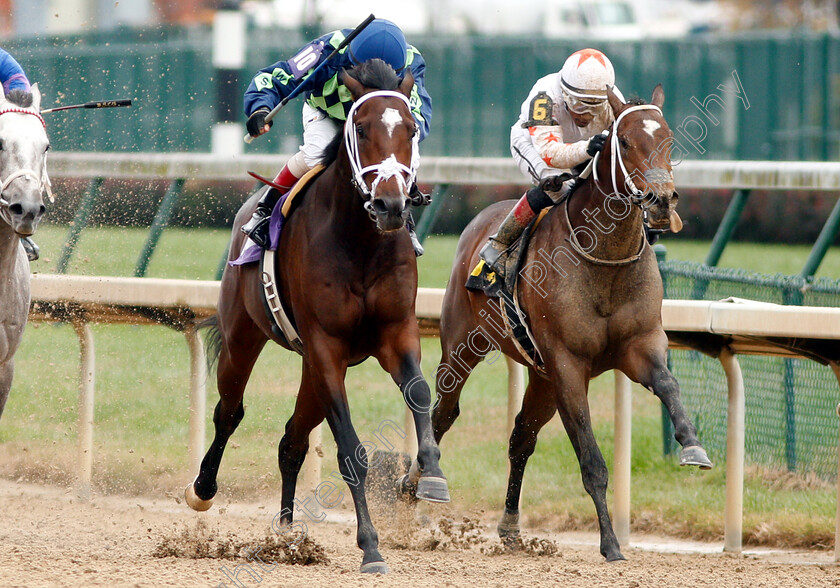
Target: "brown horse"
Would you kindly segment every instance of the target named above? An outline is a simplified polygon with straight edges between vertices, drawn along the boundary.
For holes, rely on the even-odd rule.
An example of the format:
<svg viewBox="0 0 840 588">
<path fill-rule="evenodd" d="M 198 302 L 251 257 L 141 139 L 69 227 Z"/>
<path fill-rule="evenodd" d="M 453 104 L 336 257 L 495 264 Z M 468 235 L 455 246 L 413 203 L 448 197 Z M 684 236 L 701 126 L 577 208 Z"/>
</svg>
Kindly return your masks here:
<svg viewBox="0 0 840 588">
<path fill-rule="evenodd" d="M 712 467 L 680 402 L 678 383 L 665 365 L 668 342 L 661 323 L 662 284 L 654 254 L 643 236 L 643 218 L 646 213 L 651 227 L 678 230 L 682 227 L 675 210 L 677 200 L 669 157 L 673 136 L 660 110 L 665 96 L 660 86 L 656 86 L 651 103 L 624 104 L 610 91 L 609 104 L 615 115 L 608 144 L 593 165 L 594 171 L 564 203 L 551 209 L 535 230 L 520 273 L 517 296 L 544 364 L 529 366 L 529 383 L 509 443 L 510 472 L 504 516 L 498 528 L 503 540 L 519 535 L 519 506 L 522 477 L 528 459 L 534 450 L 538 432 L 558 411 L 578 458 L 584 487 L 594 501 L 600 528 L 600 551 L 607 560 L 623 559 L 606 504 L 608 470 L 593 434 L 587 397 L 589 380 L 607 370 L 618 369 L 650 390 L 663 402 L 675 426 L 676 438 L 683 447 L 680 464 Z M 438 443 L 458 416 L 460 392 L 471 370 L 488 353 L 496 349 L 526 364 L 503 327 L 498 300 L 464 287 L 468 274 L 478 261 L 478 251 L 511 208 L 511 201 L 490 206 L 472 221 L 461 236 L 443 306 L 441 321 L 442 358 L 437 374 L 438 403 L 431 418 Z"/>
<path fill-rule="evenodd" d="M 290 309 L 304 347 L 302 378 L 293 414 L 279 443 L 278 458 L 282 481 L 280 525 L 292 525 L 297 477 L 308 449 L 310 431 L 326 418 L 336 441 L 339 469 L 350 490 L 357 515 L 357 544 L 364 552 L 361 571 L 385 573 L 388 569 L 378 550 L 378 538 L 369 515 L 364 491 L 369 458 L 351 423 L 344 380 L 347 368 L 373 355 L 399 386 L 408 404 L 427 408 L 413 411 L 419 448 L 417 458 L 422 474 L 416 489 L 416 497 L 435 502 L 449 501 L 448 487 L 439 466 L 440 452 L 433 438 L 429 410 L 431 393 L 421 371 L 419 330 L 415 314 L 417 270 L 414 252 L 405 225 L 409 190 L 415 176 L 417 128 L 407 101 L 414 83 L 410 73 L 401 82 L 392 69 L 380 60 L 372 60 L 341 75 L 354 100 L 344 131 L 324 153 L 325 171 L 310 183 L 280 235 L 276 268 L 283 307 Z M 220 400 L 214 412 L 215 438 L 203 460 L 197 478 L 187 490 L 188 504 L 199 511 L 207 509 L 217 489 L 216 477 L 226 443 L 244 415 L 242 396 L 252 368 L 268 339 L 290 348 L 275 336 L 262 299 L 259 269 L 253 265 L 227 266 L 222 278 L 216 330 L 219 351 L 217 377 Z M 231 259 L 242 249 L 245 237 L 238 228 L 250 218 L 259 196 L 255 193 L 238 212 L 233 229 Z"/>
</svg>

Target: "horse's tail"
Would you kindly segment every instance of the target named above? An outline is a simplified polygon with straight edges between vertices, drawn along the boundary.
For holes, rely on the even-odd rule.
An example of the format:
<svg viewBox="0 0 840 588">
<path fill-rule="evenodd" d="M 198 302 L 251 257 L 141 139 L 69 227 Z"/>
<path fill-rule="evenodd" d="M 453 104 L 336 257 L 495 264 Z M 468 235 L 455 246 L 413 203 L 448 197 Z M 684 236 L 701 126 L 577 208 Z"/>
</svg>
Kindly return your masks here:
<svg viewBox="0 0 840 588">
<path fill-rule="evenodd" d="M 197 324 L 196 328 L 199 330 L 205 330 L 204 342 L 205 348 L 206 363 L 208 374 L 213 373 L 216 369 L 221 351 L 222 341 L 221 331 L 218 325 L 218 316 L 214 315 Z"/>
</svg>

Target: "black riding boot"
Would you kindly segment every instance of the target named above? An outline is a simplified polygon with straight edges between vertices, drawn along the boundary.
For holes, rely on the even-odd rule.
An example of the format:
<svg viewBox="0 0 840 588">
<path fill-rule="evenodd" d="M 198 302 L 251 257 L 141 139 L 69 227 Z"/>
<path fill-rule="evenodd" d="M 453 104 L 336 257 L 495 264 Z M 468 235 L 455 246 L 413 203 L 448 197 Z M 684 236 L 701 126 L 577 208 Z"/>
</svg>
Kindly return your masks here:
<svg viewBox="0 0 840 588">
<path fill-rule="evenodd" d="M 21 242 L 25 251 L 29 261 L 31 262 L 39 259 L 39 248 L 30 237 L 21 237 Z"/>
<path fill-rule="evenodd" d="M 279 191 L 273 188 L 268 188 L 258 202 L 251 219 L 241 227 L 241 231 L 247 235 L 252 240 L 264 249 L 269 247 L 269 227 L 271 214 L 275 206 L 281 195 Z"/>
</svg>

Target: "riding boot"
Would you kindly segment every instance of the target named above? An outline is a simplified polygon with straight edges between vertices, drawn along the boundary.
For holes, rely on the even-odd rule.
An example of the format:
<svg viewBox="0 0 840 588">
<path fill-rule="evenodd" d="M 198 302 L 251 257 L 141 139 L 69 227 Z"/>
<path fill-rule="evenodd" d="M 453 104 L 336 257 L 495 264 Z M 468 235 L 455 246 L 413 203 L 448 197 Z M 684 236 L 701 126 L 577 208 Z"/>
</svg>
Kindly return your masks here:
<svg viewBox="0 0 840 588">
<path fill-rule="evenodd" d="M 406 223 L 406 227 L 409 233 L 410 238 L 416 257 L 423 255 L 424 249 L 416 233 L 415 229 L 416 225 L 412 215 L 409 211 L 408 216 Z"/>
<path fill-rule="evenodd" d="M 550 206 L 553 202 L 544 191 L 536 187 L 529 190 L 516 204 L 503 221 L 495 234 L 491 236 L 479 253 L 480 258 L 484 260 L 488 267 L 496 273 L 500 278 L 504 278 L 506 271 L 506 264 L 508 260 L 510 248 L 521 235 L 529 224 L 543 208 Z"/>
<path fill-rule="evenodd" d="M 31 262 L 39 259 L 39 248 L 30 237 L 21 237 L 21 242 L 26 253 L 28 260 Z"/>
<path fill-rule="evenodd" d="M 251 219 L 241 227 L 241 231 L 262 248 L 268 248 L 270 244 L 269 241 L 269 227 L 271 214 L 275 206 L 281 195 L 279 190 L 269 187 L 257 203 L 257 207 L 254 212 Z"/>
<path fill-rule="evenodd" d="M 271 215 L 275 205 L 283 193 L 291 189 L 299 178 L 292 173 L 287 164 L 276 176 L 274 183 L 282 187 L 282 191 L 271 187 L 265 192 L 258 202 L 251 219 L 241 227 L 241 231 L 261 247 L 265 249 L 270 246 L 269 229 Z"/>
</svg>

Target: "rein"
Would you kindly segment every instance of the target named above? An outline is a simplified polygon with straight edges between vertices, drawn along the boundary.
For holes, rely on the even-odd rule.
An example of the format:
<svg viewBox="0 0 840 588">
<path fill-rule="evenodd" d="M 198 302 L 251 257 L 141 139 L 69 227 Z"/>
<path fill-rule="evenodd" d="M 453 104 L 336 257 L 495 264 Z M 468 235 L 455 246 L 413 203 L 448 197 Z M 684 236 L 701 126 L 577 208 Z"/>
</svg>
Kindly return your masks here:
<svg viewBox="0 0 840 588">
<path fill-rule="evenodd" d="M 400 99 L 410 109 L 410 102 L 402 93 L 386 90 L 380 90 L 363 95 L 352 104 L 344 126 L 344 138 L 353 174 L 352 182 L 361 195 L 365 200 L 364 208 L 373 216 L 373 201 L 375 197 L 377 188 L 382 181 L 396 176 L 407 190 L 414 183 L 419 162 L 419 132 L 412 140 L 412 150 L 410 167 L 399 162 L 393 154 L 380 163 L 362 167 L 358 142 L 358 136 L 355 130 L 354 118 L 359 106 L 369 99 L 376 97 L 392 97 Z M 369 189 L 362 176 L 370 172 L 375 172 L 376 176 Z"/>
<path fill-rule="evenodd" d="M 7 224 L 12 225 L 11 218 L 8 210 L 9 202 L 3 197 L 3 193 L 14 180 L 21 177 L 37 179 L 39 176 L 36 172 L 25 167 L 14 172 L 0 182 L 0 216 Z M 51 202 L 55 202 L 51 188 L 51 183 L 47 174 L 47 159 L 45 153 L 43 163 L 43 167 L 40 176 L 40 189 L 47 194 Z M 9 113 L 26 114 L 37 117 L 46 131 L 46 123 L 40 114 L 32 110 L 21 108 L 8 106 L 0 109 L 0 115 Z"/>
<path fill-rule="evenodd" d="M 610 135 L 611 146 L 610 153 L 611 160 L 610 165 L 613 194 L 621 196 L 624 192 L 619 190 L 617 179 L 617 172 L 619 168 L 624 176 L 624 189 L 630 193 L 628 197 L 631 203 L 641 207 L 645 193 L 636 186 L 631 176 L 628 172 L 619 148 L 617 131 L 619 123 L 629 113 L 641 110 L 655 110 L 662 116 L 661 109 L 655 105 L 644 104 L 642 105 L 635 105 L 622 111 L 613 123 Z M 641 235 L 641 243 L 637 253 L 626 258 L 615 260 L 600 259 L 589 254 L 582 246 L 578 240 L 571 223 L 568 207 L 569 198 L 565 198 L 564 212 L 566 224 L 569 234 L 568 240 L 577 253 L 589 262 L 597 265 L 612 266 L 627 265 L 636 262 L 644 252 L 646 241 L 643 229 Z M 597 170 L 601 152 L 598 152 L 592 160 L 592 172 L 595 182 L 599 181 Z"/>
</svg>

